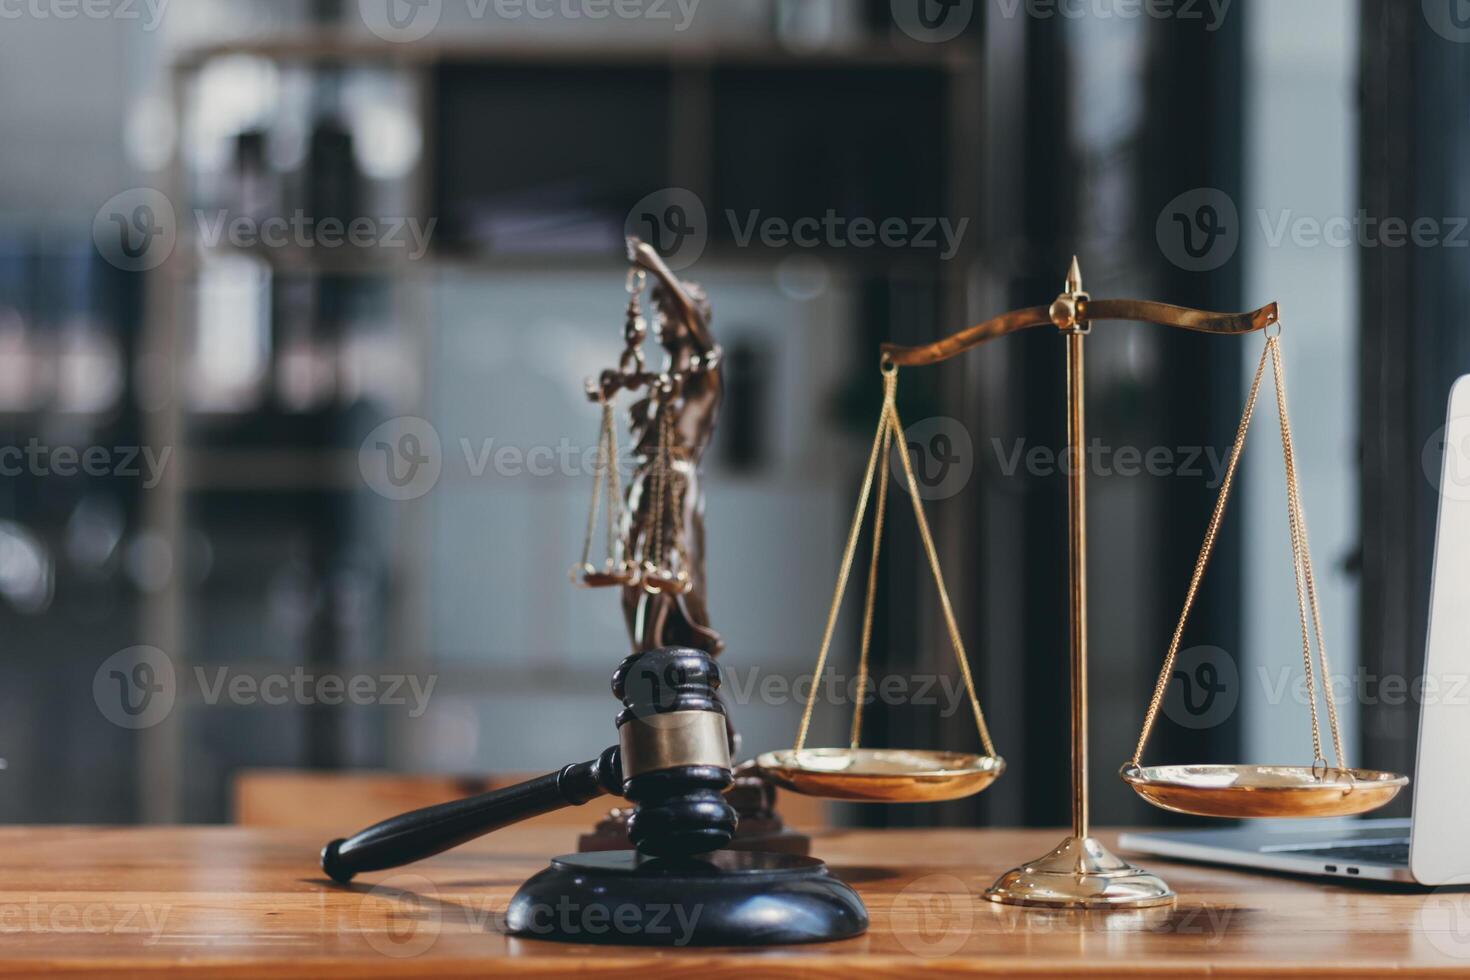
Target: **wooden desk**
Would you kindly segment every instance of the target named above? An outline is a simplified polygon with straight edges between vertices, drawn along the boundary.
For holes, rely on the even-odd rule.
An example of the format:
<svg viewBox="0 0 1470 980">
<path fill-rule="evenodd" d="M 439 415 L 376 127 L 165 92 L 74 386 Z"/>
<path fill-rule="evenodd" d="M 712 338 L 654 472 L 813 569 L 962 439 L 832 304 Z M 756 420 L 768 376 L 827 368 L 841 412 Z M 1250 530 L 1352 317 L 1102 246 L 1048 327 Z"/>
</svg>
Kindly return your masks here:
<svg viewBox="0 0 1470 980">
<path fill-rule="evenodd" d="M 1056 831 L 833 832 L 818 837 L 819 853 L 862 893 L 872 918 L 869 934 L 840 944 L 753 950 L 666 950 L 564 945 L 508 938 L 495 925 L 515 887 L 573 839 L 569 828 L 512 831 L 401 871 L 376 873 L 350 888 L 328 885 L 315 868 L 318 834 L 219 827 L 166 829 L 0 828 L 0 974 L 88 972 L 143 975 L 171 969 L 179 976 L 317 977 L 555 975 L 592 971 L 625 979 L 669 975 L 677 969 L 686 977 L 997 975 L 1211 974 L 1218 976 L 1470 974 L 1470 893 L 1415 893 L 1327 885 L 1149 860 L 1181 896 L 1176 909 L 1141 913 L 1059 914 L 994 907 L 977 892 L 1017 860 L 1039 853 L 1059 838 Z"/>
</svg>

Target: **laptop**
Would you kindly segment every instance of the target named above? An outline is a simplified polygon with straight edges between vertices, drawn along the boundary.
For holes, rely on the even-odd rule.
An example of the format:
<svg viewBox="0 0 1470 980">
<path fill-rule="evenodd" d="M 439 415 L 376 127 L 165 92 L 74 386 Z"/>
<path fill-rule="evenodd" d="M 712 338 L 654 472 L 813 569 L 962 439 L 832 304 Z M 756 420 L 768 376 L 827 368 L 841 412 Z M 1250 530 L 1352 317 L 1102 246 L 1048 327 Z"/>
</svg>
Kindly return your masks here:
<svg viewBox="0 0 1470 980">
<path fill-rule="evenodd" d="M 1418 738 L 1411 819 L 1366 819 L 1335 821 L 1258 821 L 1231 828 L 1123 834 L 1119 842 L 1122 849 L 1168 858 L 1340 878 L 1408 883 L 1429 886 L 1470 883 L 1470 838 L 1464 831 L 1470 812 L 1470 644 L 1464 639 L 1470 635 L 1470 374 L 1456 380 L 1450 395 L 1439 484 L 1439 504 Z"/>
</svg>

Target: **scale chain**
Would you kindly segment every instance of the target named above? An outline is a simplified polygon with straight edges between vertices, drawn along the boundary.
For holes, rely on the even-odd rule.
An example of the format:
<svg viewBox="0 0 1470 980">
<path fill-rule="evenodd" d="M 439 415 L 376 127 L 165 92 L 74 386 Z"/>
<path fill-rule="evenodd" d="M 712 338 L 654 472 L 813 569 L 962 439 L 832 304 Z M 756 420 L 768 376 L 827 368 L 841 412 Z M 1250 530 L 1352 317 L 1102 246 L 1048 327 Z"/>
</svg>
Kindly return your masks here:
<svg viewBox="0 0 1470 980">
<path fill-rule="evenodd" d="M 879 427 L 882 437 L 875 516 L 871 556 L 864 607 L 856 697 L 850 731 L 850 748 L 855 749 L 859 747 L 869 668 L 869 659 L 876 594 L 877 576 L 884 523 L 889 475 L 888 461 L 894 429 L 891 418 L 885 409 L 884 418 Z"/>
<path fill-rule="evenodd" d="M 604 413 L 607 496 L 608 501 L 607 532 L 608 561 L 615 567 L 626 555 L 619 555 L 618 538 L 622 517 L 622 492 L 619 470 L 619 455 L 615 417 L 611 405 L 604 400 Z"/>
<path fill-rule="evenodd" d="M 1322 674 L 1323 699 L 1326 705 L 1337 768 L 1342 770 L 1344 762 L 1335 704 L 1332 696 L 1330 667 L 1322 633 L 1320 614 L 1295 463 L 1295 457 L 1285 390 L 1285 378 L 1279 336 L 1268 337 L 1268 349 L 1271 353 L 1282 436 L 1288 500 L 1288 515 L 1293 545 L 1293 555 L 1308 695 L 1310 699 L 1314 752 L 1313 767 L 1315 772 L 1319 762 L 1325 772 L 1326 760 L 1322 750 L 1307 624 L 1307 612 L 1309 608 Z"/>
<path fill-rule="evenodd" d="M 799 753 L 804 747 L 816 701 L 816 692 L 825 669 L 841 601 L 850 573 L 868 501 L 886 430 L 888 399 L 892 397 L 896 384 L 896 369 L 892 372 L 885 372 L 885 396 L 884 407 L 874 439 L 853 518 L 839 567 L 838 579 L 824 628 L 811 686 L 794 745 L 794 751 Z"/>
<path fill-rule="evenodd" d="M 917 482 L 906 446 L 901 446 L 900 456 L 921 537 L 938 590 L 945 621 L 950 637 L 953 651 L 965 684 L 981 741 L 988 756 L 995 757 L 996 753 L 976 692 L 966 652 L 959 631 L 956 619 L 943 577 L 941 567 L 924 512 Z M 890 397 L 888 411 L 893 431 L 901 435 L 903 431 L 894 400 Z"/>
<path fill-rule="evenodd" d="M 879 478 L 878 511 L 875 517 L 874 539 L 864 613 L 858 692 L 851 730 L 851 748 L 857 748 L 860 734 L 863 698 L 865 694 L 879 548 L 883 525 L 883 509 L 886 499 L 888 454 L 895 439 L 899 442 L 900 457 L 922 544 L 934 577 L 951 643 L 971 704 L 981 742 L 988 757 L 997 756 L 974 686 L 973 678 L 923 507 L 918 484 L 903 438 L 903 427 L 896 408 L 897 367 L 884 367 L 885 394 L 880 419 L 839 570 L 838 579 L 819 650 L 811 688 L 796 739 L 795 751 L 800 752 L 805 744 L 821 678 L 824 672 L 837 617 L 850 575 L 863 520 L 880 462 L 884 468 Z"/>
<path fill-rule="evenodd" d="M 582 550 L 580 566 L 583 571 L 590 567 L 590 555 L 592 542 L 596 529 L 596 523 L 600 507 L 603 488 L 603 474 L 599 469 L 606 464 L 605 459 L 607 428 L 611 412 L 611 406 L 605 397 L 600 396 L 599 401 L 602 407 L 598 441 L 598 454 L 594 462 L 593 489 Z M 609 544 L 611 554 L 611 536 Z"/>
<path fill-rule="evenodd" d="M 1268 355 L 1264 349 L 1255 372 L 1221 487 L 1187 591 L 1182 612 L 1173 634 L 1147 710 L 1143 726 L 1130 763 L 1134 767 L 1141 766 L 1141 759 L 1166 693 L 1186 624 L 1196 598 L 1199 586 L 1211 556 L 1255 409 Z"/>
<path fill-rule="evenodd" d="M 1328 769 L 1322 751 L 1307 619 L 1309 608 L 1324 680 L 1324 695 L 1338 768 L 1344 765 L 1335 706 L 1331 694 L 1328 661 L 1321 628 L 1320 615 L 1295 466 L 1295 457 L 1286 400 L 1284 372 L 1279 335 L 1268 336 L 1256 369 L 1226 471 L 1186 595 L 1185 601 L 1147 710 L 1143 726 L 1129 766 L 1138 767 L 1166 693 L 1187 621 L 1197 596 L 1198 589 L 1214 547 L 1257 402 L 1267 360 L 1271 362 L 1282 441 L 1288 503 L 1288 522 L 1303 648 L 1304 668 L 1312 728 L 1314 771 Z"/>
</svg>

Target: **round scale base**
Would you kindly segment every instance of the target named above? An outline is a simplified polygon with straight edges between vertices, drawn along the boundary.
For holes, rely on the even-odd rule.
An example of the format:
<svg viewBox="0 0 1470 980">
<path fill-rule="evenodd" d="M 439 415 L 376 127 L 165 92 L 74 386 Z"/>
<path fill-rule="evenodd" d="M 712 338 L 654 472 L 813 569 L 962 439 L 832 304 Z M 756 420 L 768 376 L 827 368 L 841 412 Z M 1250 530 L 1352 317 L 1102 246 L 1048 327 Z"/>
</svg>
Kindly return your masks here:
<svg viewBox="0 0 1470 980">
<path fill-rule="evenodd" d="M 1006 873 L 983 894 L 986 899 L 1001 904 L 1059 909 L 1116 910 L 1146 908 L 1172 904 L 1176 897 L 1163 880 L 1122 860 L 1093 838 L 1068 837 L 1049 854 Z"/>
<path fill-rule="evenodd" d="M 811 857 L 776 853 L 724 850 L 688 859 L 651 858 L 628 850 L 564 855 L 553 859 L 550 866 L 525 882 L 510 901 L 505 921 L 513 936 L 566 942 L 648 946 L 756 946 L 831 941 L 861 935 L 868 927 L 867 911 L 854 890 L 830 874 L 823 862 Z"/>
</svg>

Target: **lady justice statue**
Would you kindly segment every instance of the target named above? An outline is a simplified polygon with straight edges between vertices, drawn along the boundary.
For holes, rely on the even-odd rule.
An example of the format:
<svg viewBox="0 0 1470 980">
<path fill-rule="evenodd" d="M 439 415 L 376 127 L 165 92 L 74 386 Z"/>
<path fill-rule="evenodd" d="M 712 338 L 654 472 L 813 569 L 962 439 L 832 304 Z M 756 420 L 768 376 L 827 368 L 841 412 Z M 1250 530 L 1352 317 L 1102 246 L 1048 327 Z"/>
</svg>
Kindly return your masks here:
<svg viewBox="0 0 1470 980">
<path fill-rule="evenodd" d="M 654 250 L 643 242 L 629 241 L 629 258 L 637 274 L 652 273 L 658 280 L 652 291 L 658 341 L 666 352 L 666 368 L 646 388 L 647 395 L 632 406 L 631 425 L 637 459 L 624 512 L 624 536 L 631 554 L 641 556 L 639 580 L 623 587 L 623 608 L 634 650 L 650 650 L 669 645 L 691 646 L 716 656 L 724 645 L 709 623 L 704 565 L 704 499 L 699 476 L 700 459 L 711 441 L 723 394 L 721 351 L 709 331 L 711 309 L 701 286 L 677 280 Z"/>
<path fill-rule="evenodd" d="M 632 237 L 628 241 L 630 299 L 626 316 L 625 347 L 617 369 L 606 370 L 586 387 L 588 398 L 604 407 L 592 511 L 580 571 L 580 585 L 621 587 L 623 609 L 634 653 L 672 645 L 689 646 L 717 655 L 724 644 L 709 624 L 704 566 L 703 496 L 698 466 L 712 437 L 722 397 L 721 352 L 709 331 L 710 307 L 699 285 L 679 281 L 651 247 Z M 622 389 L 642 395 L 631 408 L 629 426 L 634 445 L 634 466 L 624 499 L 620 500 L 612 403 Z M 645 368 L 643 347 L 648 328 L 639 302 L 648 274 L 657 280 L 652 290 L 657 337 L 666 354 L 662 371 Z M 601 570 L 590 563 L 588 553 L 604 482 L 609 500 L 609 552 Z"/>
<path fill-rule="evenodd" d="M 700 285 L 678 279 L 654 249 L 634 236 L 626 239 L 630 266 L 623 352 L 617 368 L 606 370 L 586 387 L 589 399 L 602 406 L 603 419 L 597 476 L 582 563 L 573 573 L 583 586 L 619 586 L 632 652 L 645 652 L 668 646 L 688 646 L 717 656 L 724 642 L 710 624 L 705 573 L 704 501 L 699 466 L 713 435 L 723 397 L 722 353 L 710 330 L 711 307 Z M 741 815 L 734 847 L 806 852 L 808 839 L 784 829 L 773 809 L 774 790 L 755 776 L 737 774 L 736 784 L 726 795 Z M 620 493 L 613 402 L 620 390 L 637 393 L 628 424 L 634 447 L 633 469 L 624 495 Z M 582 851 L 628 847 L 623 813 L 616 810 L 580 843 Z M 643 345 L 649 331 L 639 300 L 649 276 L 655 279 L 651 289 L 655 335 L 666 356 L 661 370 L 651 372 L 644 364 Z M 600 568 L 588 560 L 601 492 L 608 496 L 608 557 Z"/>
</svg>

